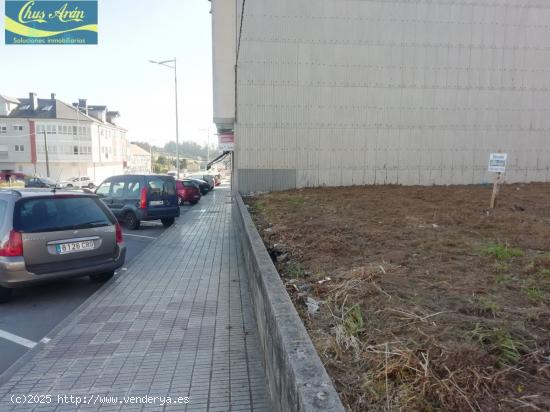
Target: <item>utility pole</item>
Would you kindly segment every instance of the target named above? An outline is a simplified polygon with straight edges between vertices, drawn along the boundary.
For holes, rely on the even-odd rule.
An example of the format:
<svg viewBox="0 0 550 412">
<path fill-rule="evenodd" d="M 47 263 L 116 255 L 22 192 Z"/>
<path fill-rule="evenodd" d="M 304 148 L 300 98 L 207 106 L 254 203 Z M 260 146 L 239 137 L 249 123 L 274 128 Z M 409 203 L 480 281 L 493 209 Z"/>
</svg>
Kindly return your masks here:
<svg viewBox="0 0 550 412">
<path fill-rule="evenodd" d="M 180 174 L 179 149 L 179 125 L 178 114 L 179 116 L 178 109 L 178 94 L 177 71 L 177 64 L 176 57 L 172 58 L 174 59 L 162 61 L 157 61 L 149 60 L 150 63 L 158 64 L 169 68 L 174 70 L 175 97 L 176 131 L 176 175 L 178 179 Z M 173 62 L 173 65 L 169 64 Z"/>
<path fill-rule="evenodd" d="M 48 154 L 47 137 L 47 133 L 45 129 L 43 133 L 44 135 L 45 153 L 46 167 L 46 171 L 48 179 L 50 177 L 49 158 Z"/>
</svg>

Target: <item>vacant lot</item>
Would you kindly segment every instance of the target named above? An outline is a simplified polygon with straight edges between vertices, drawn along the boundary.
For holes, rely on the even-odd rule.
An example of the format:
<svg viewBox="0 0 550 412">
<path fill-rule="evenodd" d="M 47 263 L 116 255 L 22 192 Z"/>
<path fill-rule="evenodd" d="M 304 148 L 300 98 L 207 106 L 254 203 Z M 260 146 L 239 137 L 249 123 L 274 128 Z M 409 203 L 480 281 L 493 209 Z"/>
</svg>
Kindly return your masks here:
<svg viewBox="0 0 550 412">
<path fill-rule="evenodd" d="M 246 199 L 261 234 L 325 365 L 332 377 L 344 403 L 351 410 L 455 411 L 550 410 L 550 184 L 503 185 L 497 210 L 488 210 L 491 191 L 489 186 L 419 187 L 392 186 L 309 189 L 268 194 Z"/>
</svg>

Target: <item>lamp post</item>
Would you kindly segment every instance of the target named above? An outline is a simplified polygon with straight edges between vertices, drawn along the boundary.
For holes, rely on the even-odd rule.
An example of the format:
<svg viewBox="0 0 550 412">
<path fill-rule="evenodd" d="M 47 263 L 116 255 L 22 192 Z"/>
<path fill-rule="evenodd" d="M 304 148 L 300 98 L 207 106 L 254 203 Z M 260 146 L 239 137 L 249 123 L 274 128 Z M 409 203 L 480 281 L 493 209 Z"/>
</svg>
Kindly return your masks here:
<svg viewBox="0 0 550 412">
<path fill-rule="evenodd" d="M 173 59 L 161 61 L 157 61 L 149 60 L 150 63 L 158 64 L 172 69 L 174 70 L 175 99 L 176 128 L 176 175 L 179 179 L 180 172 L 179 149 L 179 133 L 178 110 L 178 97 L 177 74 L 177 64 L 175 56 Z M 173 65 L 170 64 L 173 63 Z"/>
</svg>

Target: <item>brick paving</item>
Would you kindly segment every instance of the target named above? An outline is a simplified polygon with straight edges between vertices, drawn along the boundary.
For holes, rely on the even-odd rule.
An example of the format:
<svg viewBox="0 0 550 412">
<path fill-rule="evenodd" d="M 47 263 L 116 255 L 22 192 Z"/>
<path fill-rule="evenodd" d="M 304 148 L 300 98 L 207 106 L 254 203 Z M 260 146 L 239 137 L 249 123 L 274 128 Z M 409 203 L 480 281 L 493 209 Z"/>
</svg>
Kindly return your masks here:
<svg viewBox="0 0 550 412">
<path fill-rule="evenodd" d="M 134 411 L 269 411 L 270 405 L 254 315 L 252 311 L 246 271 L 243 265 L 240 249 L 231 219 L 231 200 L 228 188 L 217 188 L 154 242 L 109 284 L 98 291 L 78 310 L 70 316 L 67 323 L 46 345 L 36 348 L 29 359 L 0 387 L 0 411 L 72 411 L 77 410 Z M 161 398 L 144 404 L 126 397 L 147 395 L 163 397 L 170 396 L 174 402 L 183 402 L 177 397 L 189 397 L 189 403 L 163 404 Z M 13 395 L 32 395 L 51 395 L 34 399 L 42 404 L 14 403 Z M 75 405 L 78 395 L 83 403 L 86 396 L 86 404 Z"/>
</svg>

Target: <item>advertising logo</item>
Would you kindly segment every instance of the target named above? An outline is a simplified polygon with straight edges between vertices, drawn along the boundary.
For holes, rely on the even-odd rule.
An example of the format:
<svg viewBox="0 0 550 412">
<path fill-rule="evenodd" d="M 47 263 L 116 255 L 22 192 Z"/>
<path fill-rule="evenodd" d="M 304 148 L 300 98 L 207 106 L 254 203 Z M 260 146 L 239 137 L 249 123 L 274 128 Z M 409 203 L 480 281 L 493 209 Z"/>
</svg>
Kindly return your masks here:
<svg viewBox="0 0 550 412">
<path fill-rule="evenodd" d="M 98 38 L 97 24 L 98 20 L 98 2 L 87 0 L 68 1 L 46 0 L 5 0 L 5 44 L 26 45 L 68 45 L 97 44 Z"/>
</svg>

